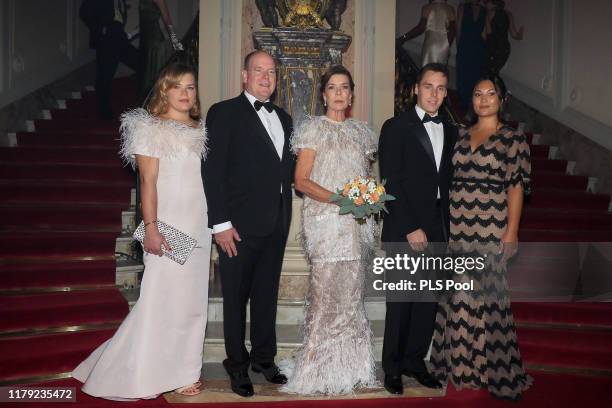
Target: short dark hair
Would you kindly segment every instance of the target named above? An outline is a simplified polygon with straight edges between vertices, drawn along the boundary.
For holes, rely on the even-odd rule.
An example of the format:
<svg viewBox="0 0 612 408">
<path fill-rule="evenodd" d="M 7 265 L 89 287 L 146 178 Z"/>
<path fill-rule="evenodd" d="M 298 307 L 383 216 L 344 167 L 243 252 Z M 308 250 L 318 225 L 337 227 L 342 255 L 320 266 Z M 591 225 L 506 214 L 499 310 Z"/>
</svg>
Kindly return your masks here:
<svg viewBox="0 0 612 408">
<path fill-rule="evenodd" d="M 272 55 L 267 52 L 263 50 L 254 50 L 246 55 L 244 61 L 243 68 L 244 70 L 248 70 L 249 65 L 252 58 L 256 55 L 262 53 L 270 56 L 275 62 L 276 64 L 276 61 Z"/>
<path fill-rule="evenodd" d="M 418 73 L 416 80 L 416 84 L 419 84 L 427 72 L 435 72 L 442 73 L 448 80 L 449 76 L 449 72 L 447 66 L 443 64 L 439 63 L 428 63 L 422 67 Z"/>
<path fill-rule="evenodd" d="M 354 90 L 355 85 L 351 74 L 348 69 L 341 65 L 333 65 L 321 76 L 320 83 L 320 91 L 322 95 L 325 91 L 325 87 L 333 75 L 339 74 L 344 75 L 348 77 L 351 91 L 355 91 Z"/>
</svg>

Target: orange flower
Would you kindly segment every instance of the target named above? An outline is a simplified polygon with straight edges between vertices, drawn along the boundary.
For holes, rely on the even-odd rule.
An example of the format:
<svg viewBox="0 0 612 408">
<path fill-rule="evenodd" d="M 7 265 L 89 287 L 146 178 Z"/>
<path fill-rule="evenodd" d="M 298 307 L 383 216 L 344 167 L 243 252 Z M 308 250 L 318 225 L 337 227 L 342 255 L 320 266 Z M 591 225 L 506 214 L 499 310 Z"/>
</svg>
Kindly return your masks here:
<svg viewBox="0 0 612 408">
<path fill-rule="evenodd" d="M 368 186 L 364 184 L 363 184 L 359 185 L 360 192 L 362 193 L 362 194 L 367 192 L 368 188 Z"/>
<path fill-rule="evenodd" d="M 378 202 L 380 198 L 378 193 L 376 192 L 372 192 L 370 196 L 373 203 L 374 203 Z"/>
<path fill-rule="evenodd" d="M 351 186 L 349 185 L 351 184 L 345 184 L 342 194 L 344 196 L 348 196 L 349 191 Z"/>
<path fill-rule="evenodd" d="M 364 204 L 365 202 L 364 200 L 361 196 L 357 198 L 354 202 L 354 203 L 356 206 L 360 206 Z"/>
</svg>

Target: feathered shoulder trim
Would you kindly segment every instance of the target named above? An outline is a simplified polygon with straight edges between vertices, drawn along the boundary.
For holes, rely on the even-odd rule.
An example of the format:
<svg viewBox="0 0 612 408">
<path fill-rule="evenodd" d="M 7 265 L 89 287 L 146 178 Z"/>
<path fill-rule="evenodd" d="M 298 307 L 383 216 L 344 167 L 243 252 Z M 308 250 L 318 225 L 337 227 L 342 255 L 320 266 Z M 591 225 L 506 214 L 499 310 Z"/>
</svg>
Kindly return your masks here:
<svg viewBox="0 0 612 408">
<path fill-rule="evenodd" d="M 347 137 L 351 138 L 362 146 L 364 153 L 369 155 L 373 153 L 377 150 L 377 136 L 370 126 L 365 122 L 350 118 L 342 122 L 336 122 L 323 115 L 319 116 L 307 117 L 297 128 L 294 132 L 291 142 L 292 151 L 296 152 L 301 148 L 309 148 L 316 150 L 320 143 L 322 143 L 325 137 L 336 135 L 340 132 Z"/>
<path fill-rule="evenodd" d="M 120 138 L 120 155 L 126 164 L 136 167 L 135 158 L 136 154 L 159 158 L 171 158 L 180 153 L 193 152 L 204 160 L 207 150 L 206 145 L 207 137 L 204 123 L 201 119 L 198 127 L 193 127 L 177 121 L 169 120 L 164 120 L 152 115 L 144 109 L 139 108 L 125 112 L 121 115 Z"/>
</svg>

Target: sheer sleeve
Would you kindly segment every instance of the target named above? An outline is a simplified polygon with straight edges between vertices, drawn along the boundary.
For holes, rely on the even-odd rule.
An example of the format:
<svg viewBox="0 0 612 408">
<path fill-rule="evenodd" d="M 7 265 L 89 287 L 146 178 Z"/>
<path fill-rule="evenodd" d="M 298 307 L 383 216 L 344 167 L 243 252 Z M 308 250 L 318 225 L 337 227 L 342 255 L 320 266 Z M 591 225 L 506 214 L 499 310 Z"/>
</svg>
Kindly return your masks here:
<svg viewBox="0 0 612 408">
<path fill-rule="evenodd" d="M 523 133 L 516 133 L 512 135 L 511 142 L 509 146 L 506 161 L 507 166 L 506 169 L 505 184 L 506 188 L 521 184 L 524 190 L 525 194 L 529 194 L 531 190 L 531 164 L 530 149 L 526 137 Z"/>
<path fill-rule="evenodd" d="M 319 126 L 317 126 L 318 118 L 310 118 L 303 121 L 295 130 L 291 138 L 291 149 L 296 155 L 300 149 L 305 148 L 314 150 L 318 150 L 321 137 L 319 130 Z"/>
</svg>

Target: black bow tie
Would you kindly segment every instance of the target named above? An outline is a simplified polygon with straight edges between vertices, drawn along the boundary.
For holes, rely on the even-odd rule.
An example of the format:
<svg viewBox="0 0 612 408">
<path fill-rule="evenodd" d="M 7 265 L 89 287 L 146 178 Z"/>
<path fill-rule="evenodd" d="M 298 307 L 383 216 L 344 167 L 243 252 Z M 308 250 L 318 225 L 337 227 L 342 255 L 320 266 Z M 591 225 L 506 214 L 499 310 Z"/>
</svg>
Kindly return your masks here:
<svg viewBox="0 0 612 408">
<path fill-rule="evenodd" d="M 265 103 L 258 100 L 257 99 L 254 103 L 254 108 L 255 106 L 256 111 L 259 111 L 263 106 L 270 114 L 274 110 L 274 106 L 272 102 L 265 102 Z"/>
<path fill-rule="evenodd" d="M 433 117 L 431 116 L 427 113 L 426 112 L 422 120 L 422 123 L 432 122 L 436 124 L 441 124 L 442 122 L 442 120 L 440 116 L 438 115 Z"/>
</svg>

